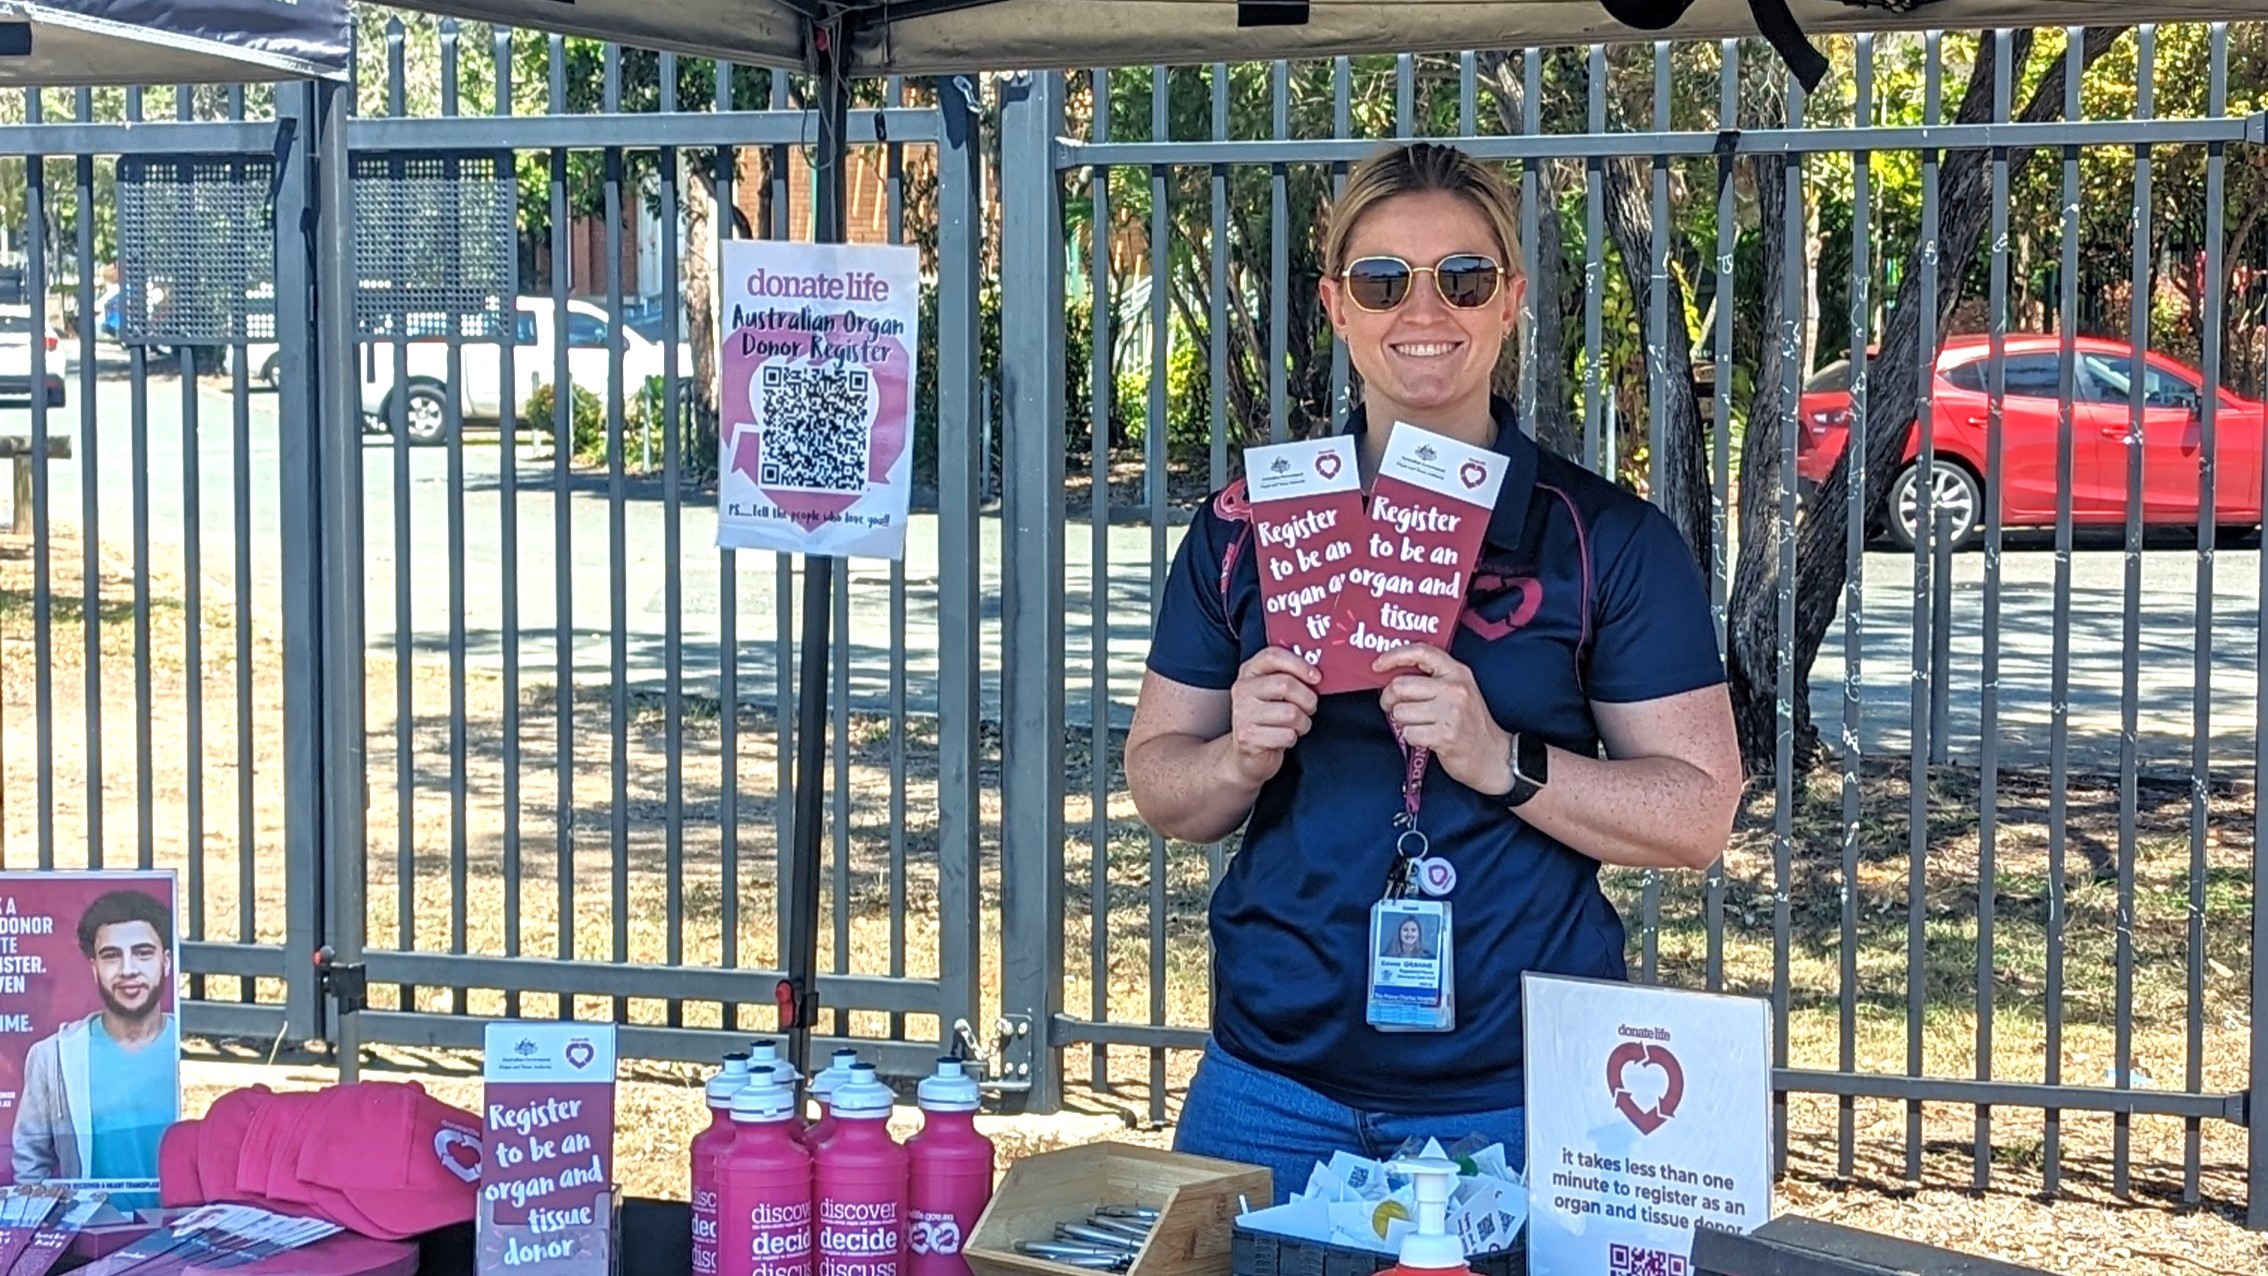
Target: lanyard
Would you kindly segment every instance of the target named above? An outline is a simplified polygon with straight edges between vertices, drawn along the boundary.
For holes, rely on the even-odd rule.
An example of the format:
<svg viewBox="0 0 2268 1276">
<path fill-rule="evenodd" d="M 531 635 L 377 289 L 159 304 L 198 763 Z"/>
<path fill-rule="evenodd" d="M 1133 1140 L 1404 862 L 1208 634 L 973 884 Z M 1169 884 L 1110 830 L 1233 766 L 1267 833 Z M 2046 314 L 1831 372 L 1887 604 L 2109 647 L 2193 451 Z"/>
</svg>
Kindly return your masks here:
<svg viewBox="0 0 2268 1276">
<path fill-rule="evenodd" d="M 1405 898 L 1412 893 L 1420 863 L 1430 855 L 1429 841 L 1418 825 L 1424 775 L 1430 763 L 1430 749 L 1409 747 L 1398 726 L 1393 728 L 1397 744 L 1405 758 L 1402 794 L 1404 811 L 1393 821 L 1401 830 L 1394 843 L 1395 856 L 1388 875 L 1387 897 L 1391 899 Z"/>
</svg>

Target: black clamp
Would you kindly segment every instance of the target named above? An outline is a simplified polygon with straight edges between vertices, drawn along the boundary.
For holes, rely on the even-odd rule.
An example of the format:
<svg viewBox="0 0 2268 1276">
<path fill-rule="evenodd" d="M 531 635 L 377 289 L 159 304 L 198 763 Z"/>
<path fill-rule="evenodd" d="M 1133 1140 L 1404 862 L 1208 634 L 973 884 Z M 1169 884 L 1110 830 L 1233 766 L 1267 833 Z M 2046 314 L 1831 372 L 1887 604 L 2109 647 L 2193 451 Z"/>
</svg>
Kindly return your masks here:
<svg viewBox="0 0 2268 1276">
<path fill-rule="evenodd" d="M 326 944 L 315 952 L 313 962 L 317 974 L 319 995 L 331 998 L 338 1013 L 343 1015 L 361 1011 L 368 1006 L 368 984 L 366 966 L 361 963 L 339 963 L 332 947 Z"/>
</svg>

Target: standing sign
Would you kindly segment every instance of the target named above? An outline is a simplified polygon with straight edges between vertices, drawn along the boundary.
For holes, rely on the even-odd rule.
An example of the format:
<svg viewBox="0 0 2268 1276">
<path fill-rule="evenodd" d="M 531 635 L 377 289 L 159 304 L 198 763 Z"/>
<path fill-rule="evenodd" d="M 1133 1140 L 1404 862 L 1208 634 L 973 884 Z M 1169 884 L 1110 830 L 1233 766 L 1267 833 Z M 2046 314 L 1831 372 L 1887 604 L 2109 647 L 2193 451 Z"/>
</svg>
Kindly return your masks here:
<svg viewBox="0 0 2268 1276">
<path fill-rule="evenodd" d="M 1766 1000 L 1529 973 L 1523 977 L 1530 1203 L 1528 1269 L 1532 1276 L 1608 1276 L 1685 1270 L 1694 1234 L 1702 1226 L 1747 1233 L 1770 1219 L 1771 1017 Z"/>
<path fill-rule="evenodd" d="M 0 873 L 0 1131 L 7 1135 L 9 1156 L 2 1182 L 24 1185 L 47 1183 L 109 1193 L 109 1204 L 124 1212 L 157 1205 L 159 1142 L 180 1111 L 175 874 L 170 871 Z"/>
<path fill-rule="evenodd" d="M 499 1021 L 488 1024 L 485 1032 L 483 1174 L 477 1215 L 478 1269 L 482 1276 L 603 1276 L 616 1270 L 614 1162 L 616 1043 L 614 1026 L 573 1022 Z"/>
<path fill-rule="evenodd" d="M 722 326 L 720 448 L 717 541 L 719 547 L 902 559 L 909 504 L 919 311 L 918 249 L 912 246 L 815 244 L 760 240 L 727 240 L 722 247 L 724 318 Z"/>
</svg>

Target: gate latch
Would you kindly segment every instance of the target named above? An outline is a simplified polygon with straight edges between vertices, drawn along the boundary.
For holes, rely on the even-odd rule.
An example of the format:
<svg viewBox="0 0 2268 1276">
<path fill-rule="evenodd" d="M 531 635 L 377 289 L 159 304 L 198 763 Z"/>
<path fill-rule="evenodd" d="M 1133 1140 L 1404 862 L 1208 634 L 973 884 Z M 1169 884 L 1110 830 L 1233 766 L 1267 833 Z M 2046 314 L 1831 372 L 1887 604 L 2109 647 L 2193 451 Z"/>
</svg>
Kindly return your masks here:
<svg viewBox="0 0 2268 1276">
<path fill-rule="evenodd" d="M 319 994 L 333 999 L 340 1015 L 354 1013 L 367 1008 L 367 975 L 364 963 L 339 963 L 331 946 L 325 945 L 314 953 L 313 963 L 317 973 Z"/>
</svg>

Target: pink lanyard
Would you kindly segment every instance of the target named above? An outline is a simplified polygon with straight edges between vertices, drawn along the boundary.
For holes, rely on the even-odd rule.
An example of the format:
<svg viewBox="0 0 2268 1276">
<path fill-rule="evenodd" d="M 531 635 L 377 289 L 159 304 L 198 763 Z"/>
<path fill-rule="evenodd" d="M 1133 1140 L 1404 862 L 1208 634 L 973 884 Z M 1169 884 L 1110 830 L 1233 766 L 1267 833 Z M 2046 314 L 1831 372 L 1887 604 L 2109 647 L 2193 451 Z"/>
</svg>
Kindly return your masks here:
<svg viewBox="0 0 2268 1276">
<path fill-rule="evenodd" d="M 1395 860 L 1389 872 L 1387 896 L 1393 899 L 1405 898 L 1410 894 L 1419 862 L 1429 855 L 1429 841 L 1417 824 L 1422 798 L 1422 782 L 1430 760 L 1430 751 L 1424 748 L 1413 748 L 1407 745 L 1398 726 L 1393 726 L 1395 738 L 1405 757 L 1405 770 L 1402 791 L 1404 812 L 1394 820 L 1401 830 L 1395 841 Z"/>
</svg>

